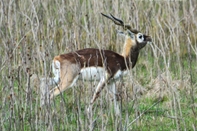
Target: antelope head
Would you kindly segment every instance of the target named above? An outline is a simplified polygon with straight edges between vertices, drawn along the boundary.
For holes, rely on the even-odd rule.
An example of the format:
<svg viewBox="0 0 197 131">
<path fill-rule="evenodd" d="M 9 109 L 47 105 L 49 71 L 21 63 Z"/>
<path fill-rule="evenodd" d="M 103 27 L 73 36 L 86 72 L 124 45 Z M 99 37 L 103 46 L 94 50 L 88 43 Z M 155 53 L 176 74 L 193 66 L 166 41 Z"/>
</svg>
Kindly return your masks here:
<svg viewBox="0 0 197 131">
<path fill-rule="evenodd" d="M 123 21 L 118 18 L 114 17 L 111 13 L 110 16 L 106 15 L 102 13 L 101 13 L 103 16 L 113 21 L 116 25 L 121 26 L 125 31 L 126 29 L 126 33 L 125 33 L 122 31 L 118 31 L 117 33 L 125 36 L 125 42 L 123 47 L 122 56 L 126 58 L 126 59 L 130 59 L 132 63 L 132 67 L 134 67 L 136 63 L 138 58 L 139 52 L 147 43 L 151 43 L 152 41 L 151 37 L 142 33 L 139 31 L 135 29 L 131 29 L 133 28 L 129 25 L 125 25 Z"/>
</svg>

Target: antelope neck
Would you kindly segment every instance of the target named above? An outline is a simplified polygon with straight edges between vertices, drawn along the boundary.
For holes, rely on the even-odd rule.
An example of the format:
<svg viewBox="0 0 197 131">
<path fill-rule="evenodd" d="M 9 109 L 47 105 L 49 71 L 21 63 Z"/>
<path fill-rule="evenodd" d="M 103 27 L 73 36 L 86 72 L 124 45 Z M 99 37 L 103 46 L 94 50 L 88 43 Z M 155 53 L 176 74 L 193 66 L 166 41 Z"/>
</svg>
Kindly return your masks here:
<svg viewBox="0 0 197 131">
<path fill-rule="evenodd" d="M 139 50 L 134 48 L 131 48 L 130 53 L 130 54 L 127 58 L 126 56 L 127 61 L 132 63 L 132 68 L 136 65 L 139 53 Z"/>
<path fill-rule="evenodd" d="M 133 40 L 130 38 L 126 38 L 125 43 L 123 49 L 122 55 L 126 60 L 127 65 L 131 65 L 129 64 L 131 61 L 132 65 L 132 69 L 134 67 L 137 61 L 139 53 L 139 49 L 137 48 L 137 44 L 135 40 Z"/>
</svg>

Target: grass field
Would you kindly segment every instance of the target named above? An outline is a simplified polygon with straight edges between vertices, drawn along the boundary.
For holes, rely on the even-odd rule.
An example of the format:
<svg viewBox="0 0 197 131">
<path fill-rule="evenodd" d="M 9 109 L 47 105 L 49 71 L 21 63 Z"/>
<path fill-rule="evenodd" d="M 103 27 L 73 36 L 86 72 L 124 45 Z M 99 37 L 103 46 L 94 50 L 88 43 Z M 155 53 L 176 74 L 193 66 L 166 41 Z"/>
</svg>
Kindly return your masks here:
<svg viewBox="0 0 197 131">
<path fill-rule="evenodd" d="M 188 131 L 197 130 L 197 0 L 191 0 L 113 0 L 97 0 L 5 0 L 1 0 L 0 3 L 0 113 L 0 131 L 7 131 L 51 130 L 58 131 L 81 131 L 93 130 L 98 131 L 102 130 L 111 131 L 128 131 L 132 130 L 137 131 L 160 131 L 183 130 Z M 100 13 L 111 14 L 122 19 L 128 24 L 146 34 L 152 36 L 153 42 L 141 50 L 137 64 L 123 80 L 116 83 L 116 86 L 119 91 L 119 102 L 121 106 L 121 115 L 115 115 L 113 107 L 113 101 L 105 88 L 96 102 L 91 114 L 87 113 L 88 104 L 93 94 L 95 82 L 78 81 L 76 86 L 68 90 L 51 101 L 51 105 L 44 106 L 40 106 L 40 87 L 39 82 L 40 78 L 52 77 L 51 64 L 53 57 L 59 54 L 89 47 L 107 49 L 120 53 L 125 39 L 115 33 L 117 29 L 121 30 L 121 27 L 116 26 L 113 22 L 103 17 Z M 31 76 L 37 76 L 34 80 Z"/>
</svg>

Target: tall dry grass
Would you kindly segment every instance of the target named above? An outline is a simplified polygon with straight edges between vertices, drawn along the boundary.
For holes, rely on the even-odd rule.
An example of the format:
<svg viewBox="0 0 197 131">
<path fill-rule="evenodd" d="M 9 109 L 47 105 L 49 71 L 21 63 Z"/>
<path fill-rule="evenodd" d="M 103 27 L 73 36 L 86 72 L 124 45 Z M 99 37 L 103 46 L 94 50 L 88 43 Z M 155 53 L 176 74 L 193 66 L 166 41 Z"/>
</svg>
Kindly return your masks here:
<svg viewBox="0 0 197 131">
<path fill-rule="evenodd" d="M 0 96 L 0 130 L 133 130 L 196 130 L 197 126 L 197 82 L 197 70 L 196 66 L 197 62 L 197 0 L 187 0 L 174 1 L 170 0 L 161 1 L 159 0 L 139 0 L 129 1 L 125 0 L 103 1 L 105 0 L 98 1 L 94 0 L 90 1 L 84 0 L 28 0 L 24 1 L 20 0 L 1 0 L 0 3 Z M 116 117 L 113 110 L 113 103 L 107 91 L 103 91 L 91 115 L 86 112 L 96 82 L 85 82 L 79 81 L 76 87 L 68 90 L 63 94 L 55 99 L 50 106 L 40 107 L 40 88 L 38 85 L 40 78 L 52 77 L 51 68 L 51 61 L 55 55 L 89 47 L 108 49 L 121 53 L 123 39 L 116 35 L 116 29 L 122 29 L 100 15 L 101 12 L 108 14 L 110 13 L 122 19 L 135 28 L 146 34 L 150 35 L 153 39 L 153 43 L 147 46 L 141 51 L 137 65 L 123 81 L 117 82 L 117 87 L 120 93 L 121 115 Z M 36 79 L 32 79 L 32 74 L 36 75 Z"/>
</svg>

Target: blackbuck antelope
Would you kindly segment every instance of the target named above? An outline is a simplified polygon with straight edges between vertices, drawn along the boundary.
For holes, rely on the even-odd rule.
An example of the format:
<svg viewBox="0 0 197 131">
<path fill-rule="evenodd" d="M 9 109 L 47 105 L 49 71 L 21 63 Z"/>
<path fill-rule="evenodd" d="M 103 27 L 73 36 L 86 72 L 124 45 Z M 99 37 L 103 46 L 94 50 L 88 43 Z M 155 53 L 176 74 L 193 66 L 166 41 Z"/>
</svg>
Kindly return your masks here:
<svg viewBox="0 0 197 131">
<path fill-rule="evenodd" d="M 99 82 L 96 88 L 92 98 L 89 105 L 92 105 L 106 84 L 112 85 L 115 97 L 115 87 L 114 82 L 123 75 L 127 73 L 128 69 L 133 68 L 137 62 L 139 51 L 148 43 L 146 42 L 151 42 L 151 37 L 141 33 L 136 30 L 132 30 L 129 25 L 124 25 L 123 21 L 118 19 L 113 16 L 109 16 L 102 14 L 104 16 L 112 20 L 116 24 L 121 26 L 125 29 L 127 29 L 125 36 L 125 42 L 123 46 L 123 50 L 121 54 L 108 50 L 99 49 L 91 48 L 84 49 L 69 53 L 56 56 L 54 58 L 52 65 L 53 72 L 55 76 L 53 79 L 55 83 L 59 83 L 59 85 L 50 91 L 50 99 L 56 96 L 70 87 L 72 87 L 78 79 L 89 80 L 98 80 Z"/>
</svg>

